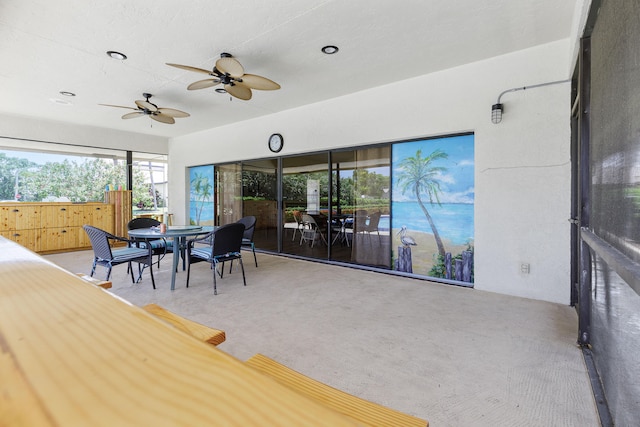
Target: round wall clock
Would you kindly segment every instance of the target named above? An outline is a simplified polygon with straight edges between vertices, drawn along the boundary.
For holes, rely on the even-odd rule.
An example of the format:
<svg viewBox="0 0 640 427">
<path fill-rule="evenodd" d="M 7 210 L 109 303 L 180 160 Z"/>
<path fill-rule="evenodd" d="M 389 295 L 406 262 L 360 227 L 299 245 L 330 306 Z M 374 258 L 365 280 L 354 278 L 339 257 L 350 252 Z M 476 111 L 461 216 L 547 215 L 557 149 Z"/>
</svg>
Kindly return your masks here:
<svg viewBox="0 0 640 427">
<path fill-rule="evenodd" d="M 283 139 L 282 135 L 278 133 L 274 133 L 269 137 L 268 144 L 269 149 L 273 152 L 276 153 L 281 151 L 283 147 Z"/>
</svg>

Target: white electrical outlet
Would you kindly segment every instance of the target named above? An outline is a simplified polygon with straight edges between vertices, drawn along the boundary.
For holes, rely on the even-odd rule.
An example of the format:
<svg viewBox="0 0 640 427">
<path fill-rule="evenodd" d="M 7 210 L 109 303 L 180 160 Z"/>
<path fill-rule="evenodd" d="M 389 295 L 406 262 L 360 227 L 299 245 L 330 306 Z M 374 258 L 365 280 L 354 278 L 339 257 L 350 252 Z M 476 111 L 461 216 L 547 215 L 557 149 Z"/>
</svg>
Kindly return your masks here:
<svg viewBox="0 0 640 427">
<path fill-rule="evenodd" d="M 521 273 L 528 274 L 530 273 L 530 264 L 528 263 L 522 263 L 520 267 L 520 269 Z"/>
</svg>

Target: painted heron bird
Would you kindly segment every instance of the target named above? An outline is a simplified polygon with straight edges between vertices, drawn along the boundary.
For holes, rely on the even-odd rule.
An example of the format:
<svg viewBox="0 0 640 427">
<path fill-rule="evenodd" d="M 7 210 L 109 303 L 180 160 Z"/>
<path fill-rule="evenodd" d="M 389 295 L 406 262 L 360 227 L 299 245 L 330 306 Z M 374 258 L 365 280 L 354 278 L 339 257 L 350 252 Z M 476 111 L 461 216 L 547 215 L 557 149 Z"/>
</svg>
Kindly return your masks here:
<svg viewBox="0 0 640 427">
<path fill-rule="evenodd" d="M 417 244 L 413 237 L 409 236 L 406 235 L 407 230 L 407 226 L 402 226 L 400 231 L 396 234 L 400 235 L 400 238 L 401 242 L 405 247 L 409 246 L 413 246 L 417 245 Z"/>
</svg>

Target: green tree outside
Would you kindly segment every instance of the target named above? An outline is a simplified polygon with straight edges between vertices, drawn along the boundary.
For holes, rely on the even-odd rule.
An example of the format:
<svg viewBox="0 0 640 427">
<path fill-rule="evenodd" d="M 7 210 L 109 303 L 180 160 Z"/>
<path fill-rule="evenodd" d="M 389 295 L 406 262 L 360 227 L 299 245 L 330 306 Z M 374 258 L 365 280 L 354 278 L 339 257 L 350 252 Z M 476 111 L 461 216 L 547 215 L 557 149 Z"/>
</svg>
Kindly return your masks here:
<svg viewBox="0 0 640 427">
<path fill-rule="evenodd" d="M 61 162 L 48 162 L 42 165 L 14 157 L 9 157 L 4 153 L 0 153 L 0 200 L 14 200 L 16 185 L 16 172 L 18 176 L 18 186 L 19 200 L 35 202 L 51 198 L 58 198 L 65 197 L 74 202 L 103 201 L 105 188 L 107 184 L 117 185 L 124 185 L 126 181 L 126 168 L 122 162 L 115 161 L 111 162 L 100 159 L 94 159 L 79 161 L 66 159 Z M 141 170 L 133 169 L 133 206 L 146 207 L 153 207 L 153 196 Z"/>
</svg>

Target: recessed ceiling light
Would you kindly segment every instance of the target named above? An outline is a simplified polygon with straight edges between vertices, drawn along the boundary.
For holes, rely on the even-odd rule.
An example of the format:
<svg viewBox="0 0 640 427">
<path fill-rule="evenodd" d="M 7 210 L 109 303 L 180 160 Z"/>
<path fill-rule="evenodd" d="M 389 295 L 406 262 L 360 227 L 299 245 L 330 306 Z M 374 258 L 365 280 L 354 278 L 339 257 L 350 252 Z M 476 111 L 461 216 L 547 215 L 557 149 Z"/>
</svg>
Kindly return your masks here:
<svg viewBox="0 0 640 427">
<path fill-rule="evenodd" d="M 116 51 L 106 51 L 107 55 L 114 59 L 121 60 L 126 60 L 127 58 L 128 57 L 124 54 Z"/>
<path fill-rule="evenodd" d="M 77 96 L 75 95 L 77 94 L 67 91 L 60 91 L 59 93 L 64 96 L 73 97 Z"/>
<path fill-rule="evenodd" d="M 322 52 L 329 55 L 337 53 L 339 50 L 340 49 L 336 46 L 332 45 L 328 45 L 321 48 Z"/>
</svg>

